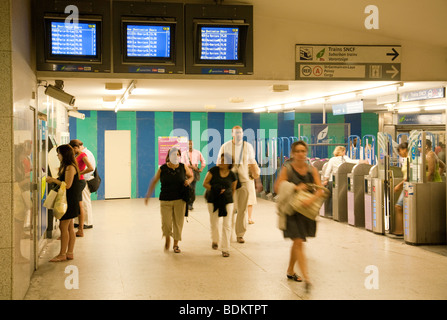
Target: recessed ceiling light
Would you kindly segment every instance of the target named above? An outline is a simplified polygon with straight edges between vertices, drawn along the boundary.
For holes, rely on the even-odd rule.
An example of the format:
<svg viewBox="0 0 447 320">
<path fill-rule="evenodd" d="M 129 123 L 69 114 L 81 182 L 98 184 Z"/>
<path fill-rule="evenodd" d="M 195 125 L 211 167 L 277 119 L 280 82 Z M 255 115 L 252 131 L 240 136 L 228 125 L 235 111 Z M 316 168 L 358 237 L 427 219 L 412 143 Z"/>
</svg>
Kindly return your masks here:
<svg viewBox="0 0 447 320">
<path fill-rule="evenodd" d="M 122 90 L 123 88 L 123 84 L 121 83 L 106 83 L 105 85 L 105 89 L 107 90 L 111 90 L 115 91 Z"/>
</svg>

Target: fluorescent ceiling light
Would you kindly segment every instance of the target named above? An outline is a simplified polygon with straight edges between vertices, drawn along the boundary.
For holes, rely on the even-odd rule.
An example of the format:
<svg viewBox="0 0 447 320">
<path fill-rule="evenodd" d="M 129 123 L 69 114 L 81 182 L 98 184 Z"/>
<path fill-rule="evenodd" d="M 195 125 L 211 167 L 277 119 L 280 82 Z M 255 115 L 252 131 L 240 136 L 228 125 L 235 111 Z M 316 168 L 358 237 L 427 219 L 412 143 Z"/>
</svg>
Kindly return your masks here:
<svg viewBox="0 0 447 320">
<path fill-rule="evenodd" d="M 354 93 L 348 93 L 342 94 L 331 96 L 329 98 L 330 101 L 339 101 L 352 99 L 357 97 L 357 94 L 353 92 Z"/>
<path fill-rule="evenodd" d="M 400 113 L 405 112 L 409 113 L 416 112 L 420 112 L 421 110 L 421 108 L 414 107 L 412 108 L 402 108 L 398 109 L 399 114 Z"/>
<path fill-rule="evenodd" d="M 326 100 L 323 98 L 318 98 L 316 99 L 312 99 L 304 101 L 304 105 L 310 105 L 321 104 L 325 103 Z"/>
<path fill-rule="evenodd" d="M 288 103 L 284 104 L 284 109 L 291 109 L 296 108 L 302 106 L 302 102 L 291 102 L 293 103 Z"/>
<path fill-rule="evenodd" d="M 363 90 L 362 89 L 362 94 L 363 96 L 378 95 L 388 93 L 392 93 L 396 92 L 396 86 L 387 86 L 385 87 L 381 87 Z"/>
<path fill-rule="evenodd" d="M 431 106 L 428 106 L 423 109 L 426 111 L 441 110 L 445 110 L 447 107 L 447 105 L 435 105 Z"/>
<path fill-rule="evenodd" d="M 252 111 L 256 113 L 261 112 L 265 112 L 267 109 L 264 107 L 260 108 L 257 108 Z"/>
<path fill-rule="evenodd" d="M 270 106 L 267 108 L 269 112 L 270 111 L 275 111 L 280 110 L 282 109 L 282 105 L 273 105 L 275 106 Z"/>
</svg>

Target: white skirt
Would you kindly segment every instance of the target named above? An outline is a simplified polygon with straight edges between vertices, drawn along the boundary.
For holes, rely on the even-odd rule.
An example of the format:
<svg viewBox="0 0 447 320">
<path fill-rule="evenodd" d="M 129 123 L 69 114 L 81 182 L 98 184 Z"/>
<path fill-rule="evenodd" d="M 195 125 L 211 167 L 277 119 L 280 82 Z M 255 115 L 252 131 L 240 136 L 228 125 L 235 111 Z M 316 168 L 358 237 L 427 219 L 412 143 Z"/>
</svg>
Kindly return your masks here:
<svg viewBox="0 0 447 320">
<path fill-rule="evenodd" d="M 248 205 L 253 205 L 257 203 L 257 200 L 255 186 L 255 182 L 254 180 L 250 180 L 247 182 L 248 196 Z"/>
</svg>

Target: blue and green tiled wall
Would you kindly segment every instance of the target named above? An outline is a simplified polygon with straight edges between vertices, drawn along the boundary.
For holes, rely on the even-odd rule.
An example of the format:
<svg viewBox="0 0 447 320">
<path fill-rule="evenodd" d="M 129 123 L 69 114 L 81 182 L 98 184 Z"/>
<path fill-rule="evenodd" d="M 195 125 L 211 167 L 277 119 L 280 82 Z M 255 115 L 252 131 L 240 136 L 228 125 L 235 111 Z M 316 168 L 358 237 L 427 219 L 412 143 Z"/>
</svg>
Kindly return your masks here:
<svg viewBox="0 0 447 320">
<path fill-rule="evenodd" d="M 175 129 L 189 134 L 194 143 L 194 148 L 201 150 L 208 164 L 204 171 L 205 172 L 214 165 L 220 145 L 231 138 L 231 128 L 236 125 L 241 125 L 245 130 L 251 128 L 256 136 L 259 130 L 265 133 L 265 138 L 269 138 L 269 133 L 277 131 L 277 137 L 298 136 L 298 124 L 305 124 L 322 123 L 323 117 L 321 113 L 223 113 L 177 112 L 142 112 L 80 111 L 85 114 L 85 119 L 70 118 L 70 139 L 80 139 L 89 150 L 95 155 L 98 166 L 98 171 L 103 181 L 97 193 L 92 195 L 92 199 L 104 199 L 104 182 L 106 178 L 104 174 L 104 135 L 106 130 L 131 130 L 131 165 L 132 183 L 131 198 L 144 198 L 149 183 L 158 168 L 158 136 L 168 136 Z M 335 116 L 327 114 L 326 123 L 351 123 L 351 135 L 357 135 L 361 137 L 368 134 L 377 135 L 378 127 L 378 115 L 373 113 L 358 114 Z M 197 183 L 197 194 L 203 194 L 204 190 L 202 183 L 205 174 L 202 174 L 202 181 Z M 159 196 L 159 184 L 153 196 Z"/>
</svg>

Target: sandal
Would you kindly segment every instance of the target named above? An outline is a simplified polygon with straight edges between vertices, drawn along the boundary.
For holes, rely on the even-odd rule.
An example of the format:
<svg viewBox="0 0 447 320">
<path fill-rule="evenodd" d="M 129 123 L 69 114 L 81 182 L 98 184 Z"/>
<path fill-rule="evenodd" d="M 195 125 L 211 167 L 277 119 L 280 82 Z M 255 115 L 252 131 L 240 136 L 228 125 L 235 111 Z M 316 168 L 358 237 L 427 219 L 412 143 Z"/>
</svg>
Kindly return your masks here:
<svg viewBox="0 0 447 320">
<path fill-rule="evenodd" d="M 222 254 L 223 257 L 229 257 L 230 255 L 230 253 L 229 252 L 223 251 Z"/>
<path fill-rule="evenodd" d="M 50 260 L 50 262 L 59 262 L 66 261 L 67 259 L 66 255 L 57 255 L 57 256 Z"/>
<path fill-rule="evenodd" d="M 212 244 L 212 248 L 213 250 L 217 250 L 218 248 L 218 244 L 213 242 Z"/>
<path fill-rule="evenodd" d="M 66 258 L 68 260 L 73 260 L 74 258 L 74 257 L 73 253 L 68 253 L 67 251 Z"/>
<path fill-rule="evenodd" d="M 175 253 L 180 253 L 181 251 L 179 248 L 179 246 L 174 246 L 173 249 Z"/>
<path fill-rule="evenodd" d="M 287 278 L 291 280 L 297 281 L 298 282 L 302 282 L 303 280 L 300 276 L 295 273 L 292 275 L 287 274 Z"/>
</svg>

